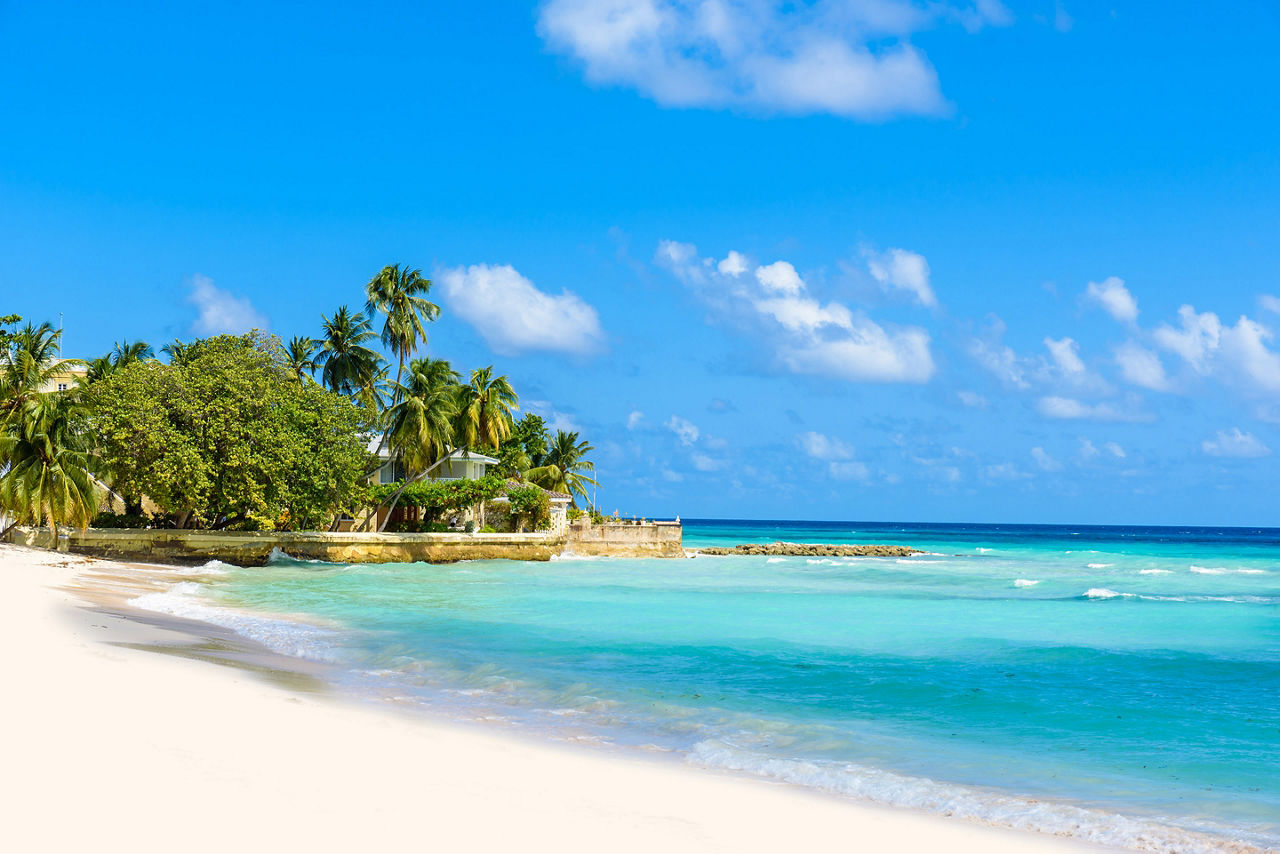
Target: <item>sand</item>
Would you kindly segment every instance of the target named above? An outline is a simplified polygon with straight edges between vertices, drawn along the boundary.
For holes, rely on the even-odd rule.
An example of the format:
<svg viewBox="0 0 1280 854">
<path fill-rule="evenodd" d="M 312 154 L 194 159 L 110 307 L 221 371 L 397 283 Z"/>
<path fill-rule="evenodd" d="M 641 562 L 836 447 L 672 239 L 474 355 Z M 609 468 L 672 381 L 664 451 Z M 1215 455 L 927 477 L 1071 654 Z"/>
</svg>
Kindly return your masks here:
<svg viewBox="0 0 1280 854">
<path fill-rule="evenodd" d="M 1035 852 L 1103 850 L 1073 841 L 988 827 L 932 815 L 863 805 L 782 785 L 600 750 L 543 743 L 480 726 L 446 722 L 337 698 L 325 690 L 321 673 L 274 667 L 269 659 L 248 655 L 222 630 L 158 618 L 145 622 L 123 617 L 117 608 L 148 583 L 146 570 L 0 544 L 0 592 L 6 607 L 0 653 L 5 680 L 1 844 L 8 851 L 351 851 L 355 850 L 625 852 Z"/>
</svg>

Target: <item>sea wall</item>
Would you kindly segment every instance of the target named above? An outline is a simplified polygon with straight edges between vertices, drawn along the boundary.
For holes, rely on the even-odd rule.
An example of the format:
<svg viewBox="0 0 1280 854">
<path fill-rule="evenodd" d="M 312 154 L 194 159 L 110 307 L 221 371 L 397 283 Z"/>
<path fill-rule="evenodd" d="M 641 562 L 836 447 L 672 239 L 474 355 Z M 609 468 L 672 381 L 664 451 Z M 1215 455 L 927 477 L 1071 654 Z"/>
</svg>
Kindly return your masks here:
<svg viewBox="0 0 1280 854">
<path fill-rule="evenodd" d="M 682 525 L 678 522 L 651 522 L 640 524 L 613 523 L 591 524 L 584 519 L 570 525 L 564 552 L 569 555 L 657 558 L 682 558 L 686 556 L 682 546 Z"/>
<path fill-rule="evenodd" d="M 478 559 L 507 559 L 527 561 L 545 561 L 564 550 L 565 537 L 546 533 L 509 534 L 457 533 L 419 534 L 396 534 L 357 532 L 217 532 L 213 531 L 92 529 L 81 531 L 65 531 L 62 543 L 56 543 L 49 529 L 15 528 L 7 538 L 13 543 L 106 558 L 176 564 L 198 564 L 214 559 L 242 566 L 264 565 L 275 548 L 297 558 L 340 563 L 430 562 L 439 563 Z"/>
</svg>

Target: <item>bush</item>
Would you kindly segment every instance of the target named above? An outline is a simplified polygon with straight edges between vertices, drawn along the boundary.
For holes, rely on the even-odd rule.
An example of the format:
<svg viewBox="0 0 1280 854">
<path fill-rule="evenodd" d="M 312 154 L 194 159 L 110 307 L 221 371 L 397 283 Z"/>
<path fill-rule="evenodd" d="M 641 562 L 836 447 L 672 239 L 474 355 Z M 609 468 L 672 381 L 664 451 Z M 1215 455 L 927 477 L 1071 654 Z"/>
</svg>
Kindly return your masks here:
<svg viewBox="0 0 1280 854">
<path fill-rule="evenodd" d="M 550 502 L 548 493 L 539 487 L 532 486 L 512 487 L 506 491 L 513 515 L 517 520 L 517 528 L 520 521 L 527 520 L 536 531 L 550 527 Z"/>
<path fill-rule="evenodd" d="M 481 533 L 497 533 L 497 530 L 491 525 L 484 525 L 480 530 Z"/>
<path fill-rule="evenodd" d="M 487 476 L 479 479 L 427 480 L 411 483 L 405 489 L 399 500 L 399 506 L 412 506 L 422 508 L 426 516 L 437 517 L 448 512 L 457 512 L 476 504 L 488 501 L 502 492 L 505 482 L 497 476 Z M 371 500 L 375 503 L 380 503 L 399 490 L 402 483 L 377 485 L 371 491 Z"/>
<path fill-rule="evenodd" d="M 571 505 L 567 510 L 567 517 L 569 521 L 576 521 L 585 515 L 584 511 Z"/>
<path fill-rule="evenodd" d="M 92 528 L 136 529 L 146 528 L 151 524 L 151 520 L 148 516 L 141 514 L 118 514 L 110 512 L 102 512 L 93 518 L 90 524 Z"/>
</svg>

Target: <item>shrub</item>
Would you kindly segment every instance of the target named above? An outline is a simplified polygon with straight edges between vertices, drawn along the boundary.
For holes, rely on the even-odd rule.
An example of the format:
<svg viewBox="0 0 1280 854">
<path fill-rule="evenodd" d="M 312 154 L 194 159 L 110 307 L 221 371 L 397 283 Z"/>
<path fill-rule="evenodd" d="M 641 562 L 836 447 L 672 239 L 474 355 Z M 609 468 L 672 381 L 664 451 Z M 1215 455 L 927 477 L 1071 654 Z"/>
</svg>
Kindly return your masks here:
<svg viewBox="0 0 1280 854">
<path fill-rule="evenodd" d="M 118 514 L 110 512 L 101 512 L 91 520 L 90 526 L 96 528 L 133 529 L 141 529 L 146 528 L 151 524 L 151 520 L 148 516 L 141 514 Z"/>
<path fill-rule="evenodd" d="M 399 500 L 399 506 L 412 506 L 422 508 L 426 516 L 437 517 L 445 513 L 460 511 L 470 506 L 490 500 L 501 493 L 505 484 L 498 476 L 487 476 L 479 479 L 427 480 L 411 483 L 405 489 Z M 374 486 L 371 491 L 371 501 L 380 503 L 399 490 L 402 484 L 393 483 Z"/>
<path fill-rule="evenodd" d="M 480 530 L 481 533 L 497 533 L 496 529 L 491 525 L 484 525 Z"/>
<path fill-rule="evenodd" d="M 585 515 L 584 511 L 571 505 L 567 510 L 567 517 L 569 521 L 576 521 Z"/>
<path fill-rule="evenodd" d="M 507 495 L 513 515 L 518 520 L 528 520 L 531 526 L 536 530 L 546 529 L 550 524 L 550 502 L 548 493 L 539 487 L 532 486 L 512 487 L 507 490 Z"/>
</svg>

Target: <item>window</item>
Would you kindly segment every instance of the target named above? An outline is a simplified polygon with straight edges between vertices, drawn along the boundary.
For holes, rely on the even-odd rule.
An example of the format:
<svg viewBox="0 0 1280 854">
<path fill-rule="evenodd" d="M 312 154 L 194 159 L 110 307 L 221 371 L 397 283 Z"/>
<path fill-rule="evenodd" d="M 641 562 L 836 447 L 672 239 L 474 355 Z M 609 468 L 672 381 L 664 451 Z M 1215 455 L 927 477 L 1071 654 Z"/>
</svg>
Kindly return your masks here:
<svg viewBox="0 0 1280 854">
<path fill-rule="evenodd" d="M 68 388 L 68 383 L 57 383 L 57 391 L 62 392 L 66 391 Z"/>
</svg>

